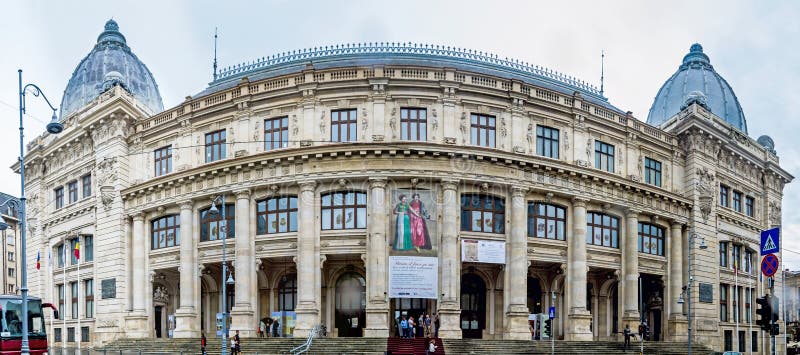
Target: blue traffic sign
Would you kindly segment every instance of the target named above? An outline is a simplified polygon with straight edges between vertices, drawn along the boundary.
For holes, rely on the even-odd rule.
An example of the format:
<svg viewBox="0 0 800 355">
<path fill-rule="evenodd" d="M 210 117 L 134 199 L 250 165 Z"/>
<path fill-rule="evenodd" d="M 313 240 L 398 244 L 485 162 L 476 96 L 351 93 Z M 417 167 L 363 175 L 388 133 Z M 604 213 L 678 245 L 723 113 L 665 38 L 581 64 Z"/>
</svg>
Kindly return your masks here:
<svg viewBox="0 0 800 355">
<path fill-rule="evenodd" d="M 551 320 L 555 318 L 555 308 L 556 307 L 553 306 L 549 307 L 549 319 L 551 319 Z"/>
<path fill-rule="evenodd" d="M 770 277 L 774 275 L 777 271 L 779 267 L 779 260 L 775 254 L 769 254 L 764 256 L 761 263 L 761 268 L 762 272 L 765 276 Z"/>
<path fill-rule="evenodd" d="M 768 254 L 776 253 L 780 252 L 780 229 L 781 228 L 777 227 L 772 229 L 761 232 L 760 255 L 764 256 Z"/>
</svg>

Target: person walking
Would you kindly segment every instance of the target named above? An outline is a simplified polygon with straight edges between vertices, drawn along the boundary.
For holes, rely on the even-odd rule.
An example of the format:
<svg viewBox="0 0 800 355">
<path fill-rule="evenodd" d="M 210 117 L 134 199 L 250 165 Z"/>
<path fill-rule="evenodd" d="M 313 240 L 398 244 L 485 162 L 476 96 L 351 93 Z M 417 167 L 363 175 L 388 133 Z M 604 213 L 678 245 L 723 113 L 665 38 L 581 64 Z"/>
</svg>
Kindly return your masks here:
<svg viewBox="0 0 800 355">
<path fill-rule="evenodd" d="M 430 339 L 427 349 L 426 353 L 427 355 L 431 355 L 435 354 L 437 347 L 435 344 L 435 340 L 434 339 Z"/>
<path fill-rule="evenodd" d="M 202 355 L 207 355 L 206 348 L 207 341 L 205 336 L 204 333 L 201 333 L 201 351 Z"/>
<path fill-rule="evenodd" d="M 407 338 L 409 337 L 408 330 L 408 321 L 406 318 L 406 316 L 403 316 L 400 322 L 401 334 L 401 338 Z"/>
<path fill-rule="evenodd" d="M 416 324 L 412 315 L 410 318 L 409 316 L 409 318 L 410 338 L 415 338 Z"/>
<path fill-rule="evenodd" d="M 438 338 L 438 334 L 440 325 L 439 313 L 435 313 L 434 317 L 435 317 L 433 322 L 434 328 L 434 337 L 437 338 Z"/>
<path fill-rule="evenodd" d="M 628 324 L 626 324 L 626 326 L 623 333 L 624 333 L 624 350 L 627 351 L 630 349 L 630 339 L 632 334 Z"/>
<path fill-rule="evenodd" d="M 280 324 L 276 318 L 272 323 L 272 336 L 275 337 L 279 337 L 279 332 L 278 328 Z"/>
<path fill-rule="evenodd" d="M 264 320 L 262 319 L 259 323 L 259 329 L 258 327 L 259 337 L 263 337 L 265 336 L 266 328 L 266 324 Z"/>
<path fill-rule="evenodd" d="M 432 331 L 431 327 L 432 323 L 432 320 L 429 314 L 425 314 L 424 325 L 424 329 L 425 337 L 429 339 L 432 335 Z"/>
<path fill-rule="evenodd" d="M 237 330 L 236 329 L 234 338 L 235 342 L 235 353 L 231 353 L 237 355 L 241 353 L 241 346 L 240 339 L 239 330 Z"/>
</svg>

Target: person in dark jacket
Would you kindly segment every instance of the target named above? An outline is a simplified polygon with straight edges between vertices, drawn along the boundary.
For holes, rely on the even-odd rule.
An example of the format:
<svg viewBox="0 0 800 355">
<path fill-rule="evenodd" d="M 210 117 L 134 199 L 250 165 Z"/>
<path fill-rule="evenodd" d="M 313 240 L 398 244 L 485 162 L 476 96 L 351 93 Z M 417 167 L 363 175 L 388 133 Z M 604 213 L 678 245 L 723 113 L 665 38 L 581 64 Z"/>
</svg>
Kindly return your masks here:
<svg viewBox="0 0 800 355">
<path fill-rule="evenodd" d="M 202 355 L 206 355 L 207 354 L 206 350 L 206 346 L 207 342 L 204 333 L 201 333 L 201 349 Z"/>
</svg>

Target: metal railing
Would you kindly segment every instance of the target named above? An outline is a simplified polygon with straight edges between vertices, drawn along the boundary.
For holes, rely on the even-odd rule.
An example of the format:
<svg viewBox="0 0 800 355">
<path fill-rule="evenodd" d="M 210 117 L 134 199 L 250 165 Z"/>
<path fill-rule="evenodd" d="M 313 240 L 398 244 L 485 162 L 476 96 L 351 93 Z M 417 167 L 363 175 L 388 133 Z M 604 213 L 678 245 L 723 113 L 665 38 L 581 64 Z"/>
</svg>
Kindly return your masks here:
<svg viewBox="0 0 800 355">
<path fill-rule="evenodd" d="M 496 54 L 469 49 L 448 46 L 414 43 L 382 42 L 358 43 L 309 48 L 276 54 L 253 61 L 238 64 L 221 69 L 216 81 L 223 80 L 244 73 L 274 65 L 308 61 L 317 59 L 357 55 L 412 55 L 453 59 L 482 64 L 488 64 L 553 80 L 585 91 L 599 96 L 603 96 L 595 86 L 571 76 L 543 67 L 507 57 L 501 58 Z"/>
<path fill-rule="evenodd" d="M 288 354 L 296 355 L 303 354 L 309 350 L 315 337 L 318 337 L 322 330 L 323 325 L 319 324 L 313 327 L 310 332 L 305 342 L 302 344 L 290 350 Z"/>
</svg>

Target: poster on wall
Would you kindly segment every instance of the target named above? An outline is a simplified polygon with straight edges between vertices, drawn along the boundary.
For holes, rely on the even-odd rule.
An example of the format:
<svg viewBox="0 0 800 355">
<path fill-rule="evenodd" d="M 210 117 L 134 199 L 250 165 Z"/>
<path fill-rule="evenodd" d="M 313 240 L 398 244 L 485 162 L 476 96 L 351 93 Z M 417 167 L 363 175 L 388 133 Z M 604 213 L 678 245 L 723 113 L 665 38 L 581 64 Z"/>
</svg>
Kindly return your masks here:
<svg viewBox="0 0 800 355">
<path fill-rule="evenodd" d="M 506 250 L 505 242 L 499 241 L 471 240 L 462 239 L 462 262 L 494 263 L 495 264 L 505 264 Z"/>
<path fill-rule="evenodd" d="M 278 328 L 277 333 L 281 337 L 293 337 L 293 331 L 295 326 L 296 318 L 296 313 L 293 311 L 275 311 L 271 313 L 271 317 L 273 320 L 278 322 Z"/>
<path fill-rule="evenodd" d="M 389 256 L 389 297 L 394 298 L 417 298 L 436 299 L 438 292 L 438 258 L 434 257 L 398 256 Z"/>
<path fill-rule="evenodd" d="M 437 256 L 437 216 L 435 196 L 434 191 L 421 189 L 393 189 L 391 193 L 392 218 L 390 236 L 390 255 L 407 256 Z"/>
</svg>

